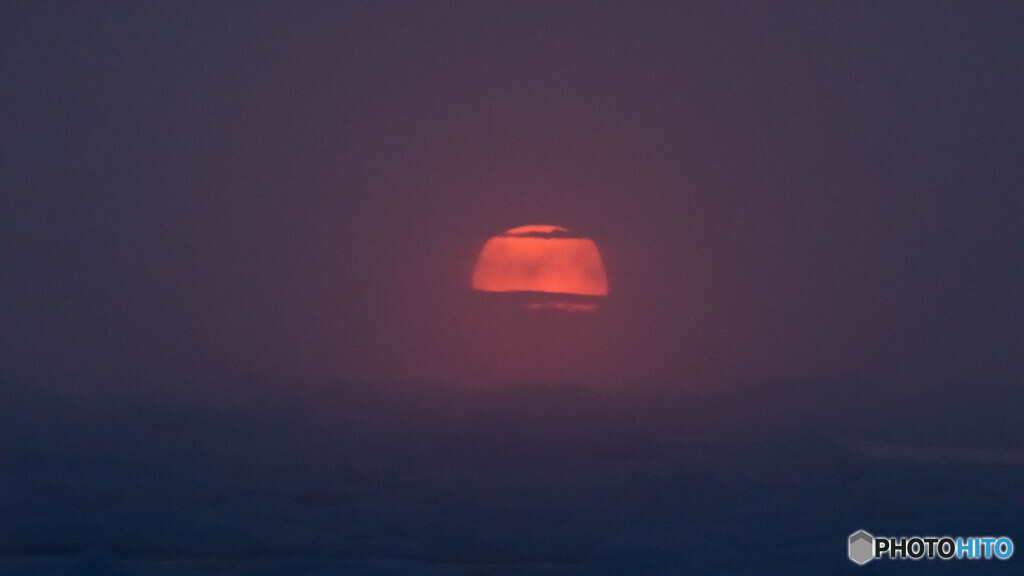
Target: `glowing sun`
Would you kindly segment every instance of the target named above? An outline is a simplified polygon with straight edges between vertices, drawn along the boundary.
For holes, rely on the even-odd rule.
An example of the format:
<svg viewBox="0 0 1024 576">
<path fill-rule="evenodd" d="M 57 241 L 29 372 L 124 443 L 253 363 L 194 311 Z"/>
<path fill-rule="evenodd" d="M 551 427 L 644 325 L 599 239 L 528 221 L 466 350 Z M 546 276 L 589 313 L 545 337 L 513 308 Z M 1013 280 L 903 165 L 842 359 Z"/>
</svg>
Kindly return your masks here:
<svg viewBox="0 0 1024 576">
<path fill-rule="evenodd" d="M 472 287 L 478 291 L 511 293 L 516 292 L 548 294 L 589 299 L 605 297 L 608 293 L 608 283 L 600 253 L 592 239 L 572 236 L 567 229 L 558 226 L 542 225 L 528 225 L 511 229 L 488 240 L 481 251 L 473 271 Z M 531 309 L 552 308 L 567 311 L 590 311 L 597 305 L 588 301 L 545 301 L 528 303 Z"/>
</svg>

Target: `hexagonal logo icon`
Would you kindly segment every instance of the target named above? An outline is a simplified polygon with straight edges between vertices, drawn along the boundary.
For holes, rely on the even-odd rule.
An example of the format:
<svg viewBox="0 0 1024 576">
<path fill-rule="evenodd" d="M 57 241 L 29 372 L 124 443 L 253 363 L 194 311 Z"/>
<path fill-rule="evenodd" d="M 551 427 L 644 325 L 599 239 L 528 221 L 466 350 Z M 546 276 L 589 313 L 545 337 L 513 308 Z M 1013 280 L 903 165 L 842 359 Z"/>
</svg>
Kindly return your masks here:
<svg viewBox="0 0 1024 576">
<path fill-rule="evenodd" d="M 873 541 L 874 539 L 872 535 L 863 530 L 859 530 L 849 536 L 848 551 L 849 559 L 859 565 L 863 565 L 873 558 Z"/>
</svg>

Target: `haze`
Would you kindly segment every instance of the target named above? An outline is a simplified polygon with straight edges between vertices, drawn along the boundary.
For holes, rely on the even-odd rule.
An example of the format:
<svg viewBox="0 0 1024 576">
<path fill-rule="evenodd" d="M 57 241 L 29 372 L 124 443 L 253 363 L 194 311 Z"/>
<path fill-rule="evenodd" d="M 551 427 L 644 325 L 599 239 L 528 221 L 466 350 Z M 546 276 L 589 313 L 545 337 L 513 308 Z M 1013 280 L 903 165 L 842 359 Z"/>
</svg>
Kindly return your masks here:
<svg viewBox="0 0 1024 576">
<path fill-rule="evenodd" d="M 607 566 L 600 550 L 619 549 L 623 573 L 641 573 L 647 548 L 614 545 L 671 533 L 657 563 L 669 571 L 691 564 L 667 551 L 693 533 L 651 520 L 658 510 L 700 525 L 699 502 L 742 503 L 762 512 L 750 525 L 771 527 L 787 505 L 758 508 L 762 491 L 792 503 L 824 462 L 834 491 L 815 492 L 820 510 L 836 510 L 829 497 L 868 498 L 857 486 L 910 493 L 918 468 L 872 468 L 875 456 L 927 451 L 1024 449 L 1024 161 L 1024 4 L 1009 2 L 747 3 L 175 3 L 142 5 L 6 3 L 0 9 L 0 387 L 4 502 L 0 550 L 31 558 L 25 573 L 99 549 L 97 565 L 122 559 L 144 574 L 148 557 L 260 559 L 258 551 L 355 562 L 358 533 L 326 535 L 316 494 L 335 494 L 355 469 L 343 507 L 347 523 L 368 525 L 373 559 L 431 560 L 470 574 L 474 562 L 565 562 L 571 571 Z M 607 274 L 609 296 L 593 314 L 548 314 L 471 290 L 473 266 L 488 238 L 525 224 L 556 224 L 596 242 Z M 136 517 L 104 513 L 181 501 L 189 527 L 210 504 L 266 488 L 261 532 L 235 547 L 227 529 L 177 540 Z M 1009 495 L 1020 467 L 993 456 L 1005 468 L 949 472 L 969 492 L 992 490 L 977 516 L 963 509 L 949 532 L 1014 533 L 1021 504 Z M 938 508 L 909 506 L 870 517 L 843 507 L 800 565 L 810 574 L 832 571 L 824 543 L 843 541 L 863 521 L 925 533 Z M 458 485 L 489 505 L 445 508 L 451 537 L 427 543 L 422 502 L 439 501 Z M 144 541 L 68 539 L 67 518 L 136 528 Z M 513 510 L 529 534 L 551 529 L 551 547 L 509 537 L 476 513 Z M 291 510 L 272 498 L 298 505 L 295 547 L 263 545 Z M 631 483 L 629 474 L 656 475 L 686 461 L 694 483 Z M 507 499 L 487 500 L 484 479 L 527 468 L 537 475 L 509 480 Z M 580 508 L 556 483 L 562 475 L 595 479 Z M 753 471 L 751 438 L 767 439 L 780 458 Z M 941 494 L 940 472 L 927 468 L 922 494 Z M 399 500 L 409 505 L 379 526 L 368 520 Z M 704 484 L 707 468 L 748 500 Z M 852 447 L 863 441 L 909 447 L 862 454 Z M 620 494 L 655 495 L 609 510 Z M 781 523 L 796 535 L 804 523 L 796 512 Z M 313 513 L 288 499 L 311 493 Z M 733 573 L 758 566 L 753 552 Z M 185 480 L 159 483 L 169 469 Z M 239 563 L 232 571 L 275 569 Z M 777 550 L 760 540 L 750 550 Z"/>
</svg>

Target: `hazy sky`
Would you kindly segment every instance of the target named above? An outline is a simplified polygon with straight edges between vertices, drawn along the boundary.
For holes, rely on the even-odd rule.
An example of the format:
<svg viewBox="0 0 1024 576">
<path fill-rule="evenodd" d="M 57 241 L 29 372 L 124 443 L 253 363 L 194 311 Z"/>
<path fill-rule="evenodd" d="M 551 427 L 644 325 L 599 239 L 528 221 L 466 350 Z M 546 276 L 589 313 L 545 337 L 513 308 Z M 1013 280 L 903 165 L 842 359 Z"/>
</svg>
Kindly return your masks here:
<svg viewBox="0 0 1024 576">
<path fill-rule="evenodd" d="M 50 382 L 160 374 L 247 375 L 278 379 L 565 380 L 770 382 L 869 375 L 901 383 L 911 399 L 956 385 L 1021 401 L 1024 359 L 1024 4 L 1009 2 L 586 3 L 5 3 L 0 14 L 0 364 L 9 381 Z M 612 295 L 601 315 L 585 318 L 527 317 L 473 297 L 468 288 L 474 257 L 489 236 L 523 224 L 557 224 L 594 239 L 604 255 Z"/>
</svg>

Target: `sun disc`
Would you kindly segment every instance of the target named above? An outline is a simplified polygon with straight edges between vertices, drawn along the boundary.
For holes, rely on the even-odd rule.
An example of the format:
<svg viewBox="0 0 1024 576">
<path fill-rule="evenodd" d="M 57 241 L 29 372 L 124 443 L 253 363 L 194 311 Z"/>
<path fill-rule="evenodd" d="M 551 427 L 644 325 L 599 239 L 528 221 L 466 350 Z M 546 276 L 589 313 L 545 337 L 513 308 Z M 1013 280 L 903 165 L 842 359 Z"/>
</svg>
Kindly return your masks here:
<svg viewBox="0 0 1024 576">
<path fill-rule="evenodd" d="M 473 272 L 472 288 L 486 292 L 528 292 L 596 297 L 605 297 L 608 293 L 608 283 L 600 253 L 592 239 L 572 236 L 566 228 L 547 225 L 528 225 L 514 228 L 488 240 L 482 249 Z"/>
</svg>

